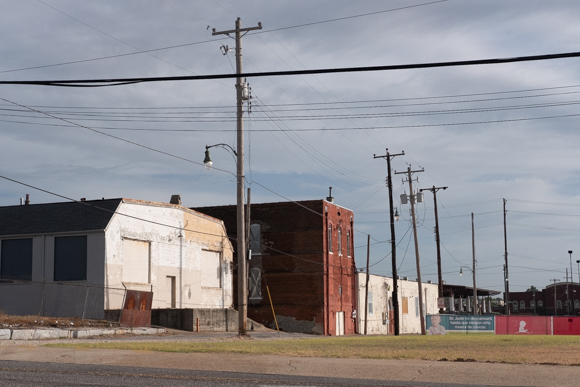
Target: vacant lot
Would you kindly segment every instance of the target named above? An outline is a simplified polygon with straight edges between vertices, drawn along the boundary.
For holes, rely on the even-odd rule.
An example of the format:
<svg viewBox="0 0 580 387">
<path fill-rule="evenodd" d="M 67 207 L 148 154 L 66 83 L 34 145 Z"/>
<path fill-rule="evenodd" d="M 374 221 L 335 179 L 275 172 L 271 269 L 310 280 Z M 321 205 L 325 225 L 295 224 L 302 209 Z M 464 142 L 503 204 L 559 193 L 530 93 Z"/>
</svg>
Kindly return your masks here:
<svg viewBox="0 0 580 387">
<path fill-rule="evenodd" d="M 580 365 L 580 337 L 572 336 L 502 336 L 475 334 L 469 335 L 426 336 L 376 336 L 364 337 L 356 336 L 333 338 L 317 338 L 297 340 L 264 341 L 241 339 L 207 342 L 113 342 L 101 343 L 57 344 L 57 346 L 157 351 L 174 352 L 198 352 L 260 354 L 312 357 L 359 358 L 374 359 L 409 359 L 492 362 L 503 363 Z"/>
</svg>

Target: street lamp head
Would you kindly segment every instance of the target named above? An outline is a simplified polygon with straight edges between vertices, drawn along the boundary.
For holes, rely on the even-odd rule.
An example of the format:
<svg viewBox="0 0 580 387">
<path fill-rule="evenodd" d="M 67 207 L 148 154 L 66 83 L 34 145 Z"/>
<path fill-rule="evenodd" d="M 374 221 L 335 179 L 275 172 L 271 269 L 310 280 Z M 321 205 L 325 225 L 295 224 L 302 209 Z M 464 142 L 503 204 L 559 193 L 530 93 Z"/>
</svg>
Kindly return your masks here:
<svg viewBox="0 0 580 387">
<path fill-rule="evenodd" d="M 399 220 L 399 214 L 397 208 L 395 208 L 394 220 L 397 221 Z"/>
<path fill-rule="evenodd" d="M 462 266 L 460 269 L 459 275 L 462 276 L 463 275 Z"/>
<path fill-rule="evenodd" d="M 572 250 L 568 250 L 568 253 L 571 254 L 574 252 Z"/>
<path fill-rule="evenodd" d="M 206 145 L 205 156 L 203 163 L 205 167 L 209 170 L 212 166 L 213 163 L 210 157 L 209 149 Z"/>
</svg>

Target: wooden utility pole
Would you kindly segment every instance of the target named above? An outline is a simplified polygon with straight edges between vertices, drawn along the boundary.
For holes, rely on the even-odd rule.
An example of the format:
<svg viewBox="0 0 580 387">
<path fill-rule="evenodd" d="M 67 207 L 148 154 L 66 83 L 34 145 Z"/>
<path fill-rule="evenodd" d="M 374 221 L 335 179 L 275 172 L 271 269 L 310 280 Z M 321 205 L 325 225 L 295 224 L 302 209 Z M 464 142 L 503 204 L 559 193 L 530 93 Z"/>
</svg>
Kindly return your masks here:
<svg viewBox="0 0 580 387">
<path fill-rule="evenodd" d="M 437 255 L 438 279 L 438 298 L 443 298 L 443 286 L 442 273 L 441 260 L 440 243 L 440 239 L 438 219 L 438 210 L 437 205 L 436 192 L 441 189 L 445 190 L 449 187 L 437 187 L 433 186 L 432 188 L 420 189 L 420 192 L 427 190 L 433 193 L 434 202 L 435 224 L 436 247 Z M 443 309 L 441 308 L 439 312 L 442 313 Z"/>
<path fill-rule="evenodd" d="M 551 279 L 550 282 L 554 282 L 554 314 L 556 317 L 557 313 L 557 307 L 556 305 L 557 297 L 556 293 L 557 289 L 556 281 L 557 282 L 561 281 L 558 279 Z"/>
<path fill-rule="evenodd" d="M 506 310 L 506 316 L 510 315 L 509 314 L 509 284 L 508 261 L 507 238 L 506 215 L 507 214 L 506 207 L 506 203 L 507 201 L 504 197 L 503 202 L 503 216 L 504 232 L 505 264 L 504 269 L 505 267 L 505 289 L 504 298 Z"/>
<path fill-rule="evenodd" d="M 367 331 L 368 309 L 368 295 L 369 275 L 369 271 L 370 249 L 370 235 L 369 233 L 367 240 L 367 251 L 366 272 L 365 294 L 365 316 L 364 331 L 364 335 L 367 335 Z"/>
<path fill-rule="evenodd" d="M 392 265 L 393 287 L 392 297 L 393 305 L 394 331 L 394 335 L 399 335 L 400 331 L 399 314 L 398 279 L 396 259 L 396 243 L 395 234 L 393 196 L 391 165 L 391 159 L 397 156 L 405 155 L 404 151 L 398 154 L 390 154 L 387 147 L 385 156 L 379 156 L 373 155 L 373 158 L 384 158 L 387 162 L 387 183 L 389 194 L 390 233 L 391 235 L 391 259 Z"/>
<path fill-rule="evenodd" d="M 244 149 L 243 118 L 243 102 L 248 99 L 247 92 L 247 86 L 242 80 L 242 32 L 263 29 L 260 22 L 257 27 L 241 28 L 241 19 L 237 18 L 234 30 L 220 31 L 213 29 L 212 36 L 235 34 L 235 38 L 236 46 L 235 50 L 236 62 L 236 75 L 237 125 L 237 252 L 238 274 L 238 331 L 239 335 L 247 335 L 247 279 L 246 248 L 245 222 L 244 209 Z"/>
<path fill-rule="evenodd" d="M 477 296 L 476 275 L 476 262 L 475 251 L 474 230 L 474 215 L 475 214 L 471 213 L 472 227 L 472 246 L 473 268 L 472 272 L 473 276 L 473 288 L 474 306 L 474 310 L 473 315 L 477 315 L 478 313 L 478 301 Z"/>
<path fill-rule="evenodd" d="M 424 335 L 426 334 L 425 323 L 425 319 L 423 307 L 423 296 L 421 272 L 420 264 L 420 260 L 418 240 L 417 232 L 415 208 L 414 204 L 417 199 L 418 195 L 413 193 L 412 178 L 412 174 L 419 172 L 424 172 L 424 169 L 420 170 L 412 171 L 411 166 L 407 167 L 407 172 L 395 172 L 395 174 L 407 174 L 407 180 L 409 184 L 410 196 L 410 203 L 413 227 L 414 240 L 416 260 L 418 291 L 419 305 L 421 329 L 421 334 Z"/>
</svg>

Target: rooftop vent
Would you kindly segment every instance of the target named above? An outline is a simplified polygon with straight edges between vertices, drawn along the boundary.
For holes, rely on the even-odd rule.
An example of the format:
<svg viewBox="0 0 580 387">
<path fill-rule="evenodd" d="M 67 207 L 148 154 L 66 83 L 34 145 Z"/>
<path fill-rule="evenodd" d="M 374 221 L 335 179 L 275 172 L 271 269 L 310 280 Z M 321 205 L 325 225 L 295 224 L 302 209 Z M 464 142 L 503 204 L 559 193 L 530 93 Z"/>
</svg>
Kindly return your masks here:
<svg viewBox="0 0 580 387">
<path fill-rule="evenodd" d="M 181 205 L 182 203 L 180 196 L 181 195 L 172 195 L 170 200 L 170 204 L 172 204 Z"/>
<path fill-rule="evenodd" d="M 326 201 L 331 202 L 329 203 L 334 203 L 334 198 L 332 196 L 332 187 L 329 187 L 329 195 L 326 199 Z"/>
</svg>

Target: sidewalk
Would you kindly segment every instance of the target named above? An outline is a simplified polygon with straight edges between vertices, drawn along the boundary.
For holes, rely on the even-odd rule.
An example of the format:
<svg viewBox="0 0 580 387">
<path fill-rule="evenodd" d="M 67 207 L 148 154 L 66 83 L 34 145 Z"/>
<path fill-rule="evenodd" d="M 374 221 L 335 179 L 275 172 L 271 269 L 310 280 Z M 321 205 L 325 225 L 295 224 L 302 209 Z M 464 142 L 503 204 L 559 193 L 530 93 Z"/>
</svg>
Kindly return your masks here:
<svg viewBox="0 0 580 387">
<path fill-rule="evenodd" d="M 42 345 L 61 341 L 24 341 L 16 342 L 11 340 L 11 344 L 0 343 L 0 360 L 131 366 L 161 368 L 273 374 L 389 380 L 417 382 L 451 383 L 506 386 L 549 386 L 576 387 L 580 378 L 580 367 L 570 366 L 492 364 L 490 363 L 402 360 L 347 359 L 327 358 L 307 358 L 282 356 L 196 353 L 174 353 L 122 350 L 86 349 L 43 347 Z M 176 340 L 183 341 L 234 340 L 237 336 L 233 333 L 186 333 L 180 331 L 172 336 L 107 338 L 102 341 L 135 340 L 146 340 L 161 341 Z M 250 335 L 253 340 L 272 340 L 278 337 L 277 332 L 255 332 Z M 283 333 L 279 338 L 292 339 L 312 336 Z M 82 340 L 66 340 L 75 343 Z"/>
</svg>

